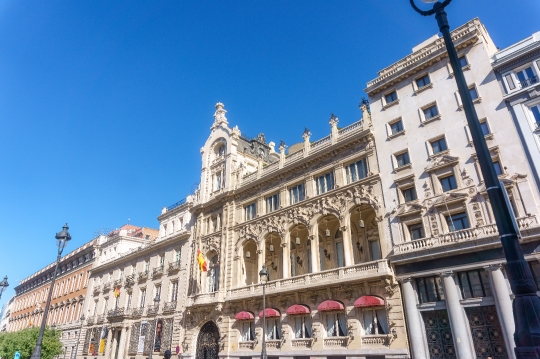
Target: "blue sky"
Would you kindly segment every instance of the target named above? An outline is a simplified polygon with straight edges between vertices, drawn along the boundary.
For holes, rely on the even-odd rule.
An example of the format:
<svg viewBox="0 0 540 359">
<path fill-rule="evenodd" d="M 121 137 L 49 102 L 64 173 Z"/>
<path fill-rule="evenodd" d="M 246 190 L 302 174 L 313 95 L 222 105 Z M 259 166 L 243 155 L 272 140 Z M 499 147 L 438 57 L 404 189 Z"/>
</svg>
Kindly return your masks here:
<svg viewBox="0 0 540 359">
<path fill-rule="evenodd" d="M 99 228 L 116 228 L 130 220 L 132 224 L 156 227 L 161 208 L 185 197 L 200 180 L 200 148 L 209 134 L 215 102 L 224 102 L 230 125 L 238 125 L 243 134 L 254 136 L 263 131 L 269 141 L 299 142 L 305 126 L 309 127 L 315 140 L 329 134 L 328 118 L 333 111 L 339 118 L 341 127 L 360 119 L 359 105 L 366 82 L 376 77 L 377 71 L 411 53 L 411 48 L 437 32 L 435 19 L 417 15 L 406 0 L 304 1 L 40 1 L 4 0 L 0 2 L 0 244 L 0 276 L 8 275 L 11 285 L 2 298 L 2 304 L 13 294 L 13 288 L 19 281 L 55 259 L 55 234 L 68 221 L 73 239 L 66 252 L 90 240 Z M 452 29 L 478 16 L 500 49 L 539 31 L 540 1 L 522 0 L 518 6 L 511 0 L 456 0 L 447 8 Z"/>
</svg>

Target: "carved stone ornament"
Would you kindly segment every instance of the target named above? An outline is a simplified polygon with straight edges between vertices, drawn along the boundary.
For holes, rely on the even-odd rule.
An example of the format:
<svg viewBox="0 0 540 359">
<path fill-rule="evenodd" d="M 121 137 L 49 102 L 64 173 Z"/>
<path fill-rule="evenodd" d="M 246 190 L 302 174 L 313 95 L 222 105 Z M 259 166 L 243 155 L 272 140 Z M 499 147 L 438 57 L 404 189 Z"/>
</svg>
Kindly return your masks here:
<svg viewBox="0 0 540 359">
<path fill-rule="evenodd" d="M 437 158 L 428 166 L 425 169 L 426 172 L 431 172 L 437 169 L 447 166 L 453 165 L 458 163 L 459 161 L 459 157 L 456 157 L 448 155 L 444 155 L 442 156 Z"/>
<path fill-rule="evenodd" d="M 225 116 L 226 112 L 227 112 L 224 108 L 224 104 L 220 102 L 219 102 L 214 106 L 216 107 L 216 111 L 214 115 L 214 122 L 211 128 L 211 130 L 215 130 L 215 128 L 216 128 L 223 125 L 227 126 L 228 122 Z"/>
<path fill-rule="evenodd" d="M 236 140 L 238 140 L 241 134 L 241 131 L 239 129 L 237 125 L 235 126 L 234 126 L 231 132 L 232 138 Z"/>
</svg>

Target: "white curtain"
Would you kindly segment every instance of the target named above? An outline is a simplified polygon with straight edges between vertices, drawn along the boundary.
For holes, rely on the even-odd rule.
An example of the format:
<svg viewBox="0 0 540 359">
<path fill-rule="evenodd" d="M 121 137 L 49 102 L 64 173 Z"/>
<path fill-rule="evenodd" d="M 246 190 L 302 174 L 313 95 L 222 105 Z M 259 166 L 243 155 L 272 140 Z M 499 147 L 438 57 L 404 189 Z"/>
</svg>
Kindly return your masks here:
<svg viewBox="0 0 540 359">
<path fill-rule="evenodd" d="M 382 329 L 383 333 L 382 333 L 379 330 L 379 334 L 385 334 L 389 334 L 389 329 L 388 322 L 385 309 L 379 309 L 375 311 L 378 323 Z"/>
<path fill-rule="evenodd" d="M 295 338 L 302 338 L 302 317 L 298 316 L 296 316 L 295 319 L 295 328 L 294 335 L 295 333 Z"/>
<path fill-rule="evenodd" d="M 365 334 L 368 335 L 372 334 L 374 333 L 373 322 L 373 311 L 371 310 L 364 310 L 363 313 L 364 322 L 364 326 Z"/>
<path fill-rule="evenodd" d="M 249 326 L 249 322 L 243 321 L 242 324 L 242 341 L 248 341 Z"/>
<path fill-rule="evenodd" d="M 311 319 L 309 316 L 305 316 L 307 317 L 304 317 L 304 323 L 305 337 L 307 338 L 311 338 Z"/>
<path fill-rule="evenodd" d="M 341 336 L 346 336 L 347 334 L 347 323 L 346 318 L 344 313 L 338 313 L 338 320 L 340 332 Z"/>
<path fill-rule="evenodd" d="M 267 339 L 274 339 L 274 328 L 275 330 L 274 324 L 274 320 L 272 319 L 268 319 L 268 318 L 266 319 L 267 323 Z"/>
<path fill-rule="evenodd" d="M 327 333 L 328 337 L 338 336 L 336 335 L 335 320 L 335 314 L 331 313 L 329 313 L 326 315 L 327 321 Z"/>
</svg>

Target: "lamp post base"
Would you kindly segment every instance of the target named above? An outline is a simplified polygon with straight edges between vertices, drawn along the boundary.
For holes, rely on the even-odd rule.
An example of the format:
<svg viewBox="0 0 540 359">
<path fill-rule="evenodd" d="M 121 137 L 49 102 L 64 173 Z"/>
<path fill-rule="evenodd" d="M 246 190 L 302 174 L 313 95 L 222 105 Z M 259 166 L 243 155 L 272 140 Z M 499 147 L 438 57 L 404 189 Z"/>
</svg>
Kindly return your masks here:
<svg viewBox="0 0 540 359">
<path fill-rule="evenodd" d="M 32 354 L 30 358 L 31 359 L 41 359 L 41 345 L 36 345 Z"/>
</svg>

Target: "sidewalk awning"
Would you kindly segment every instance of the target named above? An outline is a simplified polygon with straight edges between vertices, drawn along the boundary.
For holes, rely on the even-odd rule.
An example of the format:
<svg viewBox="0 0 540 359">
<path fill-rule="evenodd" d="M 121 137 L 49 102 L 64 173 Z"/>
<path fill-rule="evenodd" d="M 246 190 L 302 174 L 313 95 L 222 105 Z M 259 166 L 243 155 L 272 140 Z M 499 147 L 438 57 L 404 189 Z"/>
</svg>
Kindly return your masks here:
<svg viewBox="0 0 540 359">
<path fill-rule="evenodd" d="M 282 316 L 281 315 L 279 311 L 275 309 L 271 308 L 266 308 L 258 314 L 261 319 L 263 316 L 267 318 L 278 317 Z"/>
<path fill-rule="evenodd" d="M 236 320 L 253 320 L 254 318 L 254 314 L 248 311 L 242 311 L 238 313 L 237 313 L 235 317 Z"/>
<path fill-rule="evenodd" d="M 295 304 L 291 306 L 286 310 L 286 314 L 290 315 L 309 314 L 311 313 L 311 310 L 307 306 L 299 304 Z"/>
<path fill-rule="evenodd" d="M 381 298 L 374 296 L 370 296 L 366 295 L 359 298 L 354 302 L 354 307 L 365 307 L 380 306 L 384 306 L 385 304 L 385 300 Z"/>
<path fill-rule="evenodd" d="M 327 300 L 323 302 L 318 306 L 318 311 L 328 311 L 345 310 L 344 305 L 340 302 L 333 300 Z"/>
</svg>

